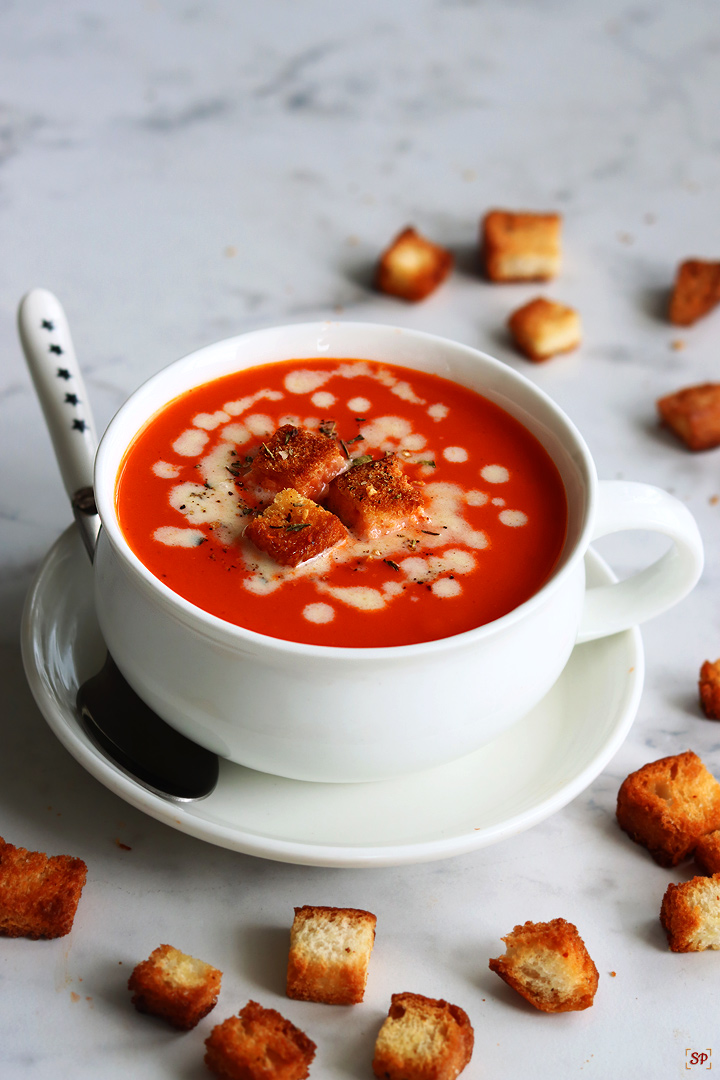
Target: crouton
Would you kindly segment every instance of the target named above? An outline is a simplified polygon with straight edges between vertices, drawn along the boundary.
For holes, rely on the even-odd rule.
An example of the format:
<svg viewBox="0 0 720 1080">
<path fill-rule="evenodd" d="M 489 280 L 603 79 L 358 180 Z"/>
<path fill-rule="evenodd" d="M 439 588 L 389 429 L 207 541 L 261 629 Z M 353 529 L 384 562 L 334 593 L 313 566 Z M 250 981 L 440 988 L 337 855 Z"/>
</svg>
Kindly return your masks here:
<svg viewBox="0 0 720 1080">
<path fill-rule="evenodd" d="M 369 460 L 363 458 L 331 482 L 326 504 L 350 529 L 363 539 L 375 539 L 412 524 L 425 523 L 423 485 L 421 481 L 410 481 L 405 475 L 396 457 L 389 455 L 381 459 Z"/>
<path fill-rule="evenodd" d="M 412 302 L 420 301 L 434 291 L 444 280 L 452 268 L 454 261 L 453 255 L 447 250 L 427 240 L 414 229 L 409 227 L 402 231 L 380 257 L 376 272 L 375 285 L 378 290 Z"/>
<path fill-rule="evenodd" d="M 411 992 L 392 994 L 390 1010 L 377 1036 L 373 1062 L 374 1075 L 389 1080 L 454 1080 L 471 1060 L 474 1043 L 474 1032 L 467 1014 L 459 1007 L 441 999 L 433 999 Z"/>
<path fill-rule="evenodd" d="M 50 856 L 13 846 L 0 837 L 0 935 L 8 937 L 26 937 L 34 940 L 65 936 L 72 928 L 78 904 L 87 877 L 87 866 L 83 860 L 66 855 Z"/>
<path fill-rule="evenodd" d="M 217 1075 L 228 1080 L 302 1080 L 309 1075 L 309 1066 L 315 1056 L 316 1046 L 303 1032 L 274 1009 L 265 1008 L 251 999 L 237 1016 L 231 1017 L 215 1027 L 205 1042 L 207 1050 L 204 1060 L 209 1069 Z"/>
<path fill-rule="evenodd" d="M 720 263 L 695 259 L 690 259 L 681 263 L 678 268 L 669 306 L 669 321 L 677 325 L 690 325 L 711 311 L 720 301 Z"/>
<path fill-rule="evenodd" d="M 138 964 L 133 971 L 128 981 L 128 988 L 135 993 L 131 1002 L 139 1012 L 158 1016 L 180 1030 L 190 1030 L 216 1006 L 221 983 L 222 972 L 201 960 L 192 957 L 165 943 L 154 950 L 148 959 Z"/>
<path fill-rule="evenodd" d="M 514 927 L 512 933 L 502 938 L 507 947 L 505 955 L 489 961 L 489 967 L 538 1010 L 551 1013 L 584 1010 L 592 1005 L 598 984 L 598 972 L 575 925 L 561 918 L 545 923 L 528 922 Z"/>
<path fill-rule="evenodd" d="M 660 920 L 666 932 L 670 949 L 675 952 L 690 952 L 720 949 L 720 873 L 710 877 L 696 876 L 687 882 L 677 885 L 670 883 L 662 900 Z"/>
<path fill-rule="evenodd" d="M 694 852 L 694 859 L 704 875 L 712 875 L 720 873 L 720 830 L 715 830 L 700 837 Z"/>
<path fill-rule="evenodd" d="M 279 564 L 294 567 L 339 545 L 347 539 L 348 531 L 337 517 L 291 488 L 278 492 L 271 504 L 262 513 L 250 520 L 244 535 Z"/>
<path fill-rule="evenodd" d="M 349 1005 L 362 1002 L 367 979 L 369 961 L 375 938 L 376 916 L 361 909 L 306 906 L 296 907 L 292 929 L 287 974 L 287 996 L 291 998 L 333 1004 Z"/>
<path fill-rule="evenodd" d="M 493 210 L 485 215 L 481 228 L 481 246 L 486 274 L 491 281 L 504 282 L 539 280 L 549 280 L 559 273 L 561 262 L 561 216 L 555 213 L 512 212 L 503 210 Z"/>
<path fill-rule="evenodd" d="M 658 412 L 665 425 L 693 451 L 700 451 L 710 449 L 720 445 L 720 383 L 707 383 L 688 387 L 665 396 L 657 401 Z"/>
<path fill-rule="evenodd" d="M 693 751 L 687 751 L 681 754 L 664 758 L 647 764 L 626 778 L 620 788 L 617 801 L 617 819 L 620 826 L 635 842 L 646 847 L 659 866 L 674 866 L 691 856 L 700 837 L 720 826 L 720 785 Z"/>
<path fill-rule="evenodd" d="M 508 321 L 510 331 L 520 351 L 531 360 L 538 362 L 548 359 L 557 354 L 575 349 L 581 343 L 581 324 L 579 314 L 572 308 L 539 296 L 513 312 Z"/>
<path fill-rule="evenodd" d="M 715 720 L 720 719 L 720 659 L 713 662 L 705 661 L 700 669 L 699 688 L 700 703 L 703 711 L 708 718 Z"/>
<path fill-rule="evenodd" d="M 335 439 L 320 433 L 286 424 L 281 426 L 273 435 L 262 443 L 254 459 L 247 479 L 270 491 L 280 491 L 287 488 L 292 488 L 308 498 L 316 500 L 324 494 L 331 479 L 345 467 L 346 459 Z"/>
</svg>

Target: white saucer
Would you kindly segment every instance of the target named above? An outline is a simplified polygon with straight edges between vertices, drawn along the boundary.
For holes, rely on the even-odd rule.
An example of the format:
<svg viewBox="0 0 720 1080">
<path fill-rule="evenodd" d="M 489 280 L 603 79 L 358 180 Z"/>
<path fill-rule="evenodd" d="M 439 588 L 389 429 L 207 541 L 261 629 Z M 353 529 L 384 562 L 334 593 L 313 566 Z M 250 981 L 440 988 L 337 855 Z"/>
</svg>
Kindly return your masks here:
<svg viewBox="0 0 720 1080">
<path fill-rule="evenodd" d="M 195 803 L 174 803 L 148 792 L 101 754 L 81 728 L 74 704 L 79 683 L 98 670 L 105 654 L 93 608 L 90 565 L 74 526 L 60 538 L 45 559 L 27 596 L 23 624 L 23 660 L 31 690 L 50 727 L 73 756 L 99 781 L 130 804 L 174 828 L 223 847 L 266 858 L 298 864 L 339 867 L 389 866 L 445 858 L 484 847 L 535 825 L 570 802 L 595 779 L 623 742 L 634 719 L 642 690 L 644 663 L 640 632 L 636 629 L 576 647 L 562 676 L 540 705 L 492 744 L 457 762 L 397 780 L 365 784 L 327 785 L 282 779 L 222 761 L 218 789 L 206 799 Z M 587 557 L 588 580 L 593 584 L 613 581 L 611 572 L 595 552 Z"/>
</svg>

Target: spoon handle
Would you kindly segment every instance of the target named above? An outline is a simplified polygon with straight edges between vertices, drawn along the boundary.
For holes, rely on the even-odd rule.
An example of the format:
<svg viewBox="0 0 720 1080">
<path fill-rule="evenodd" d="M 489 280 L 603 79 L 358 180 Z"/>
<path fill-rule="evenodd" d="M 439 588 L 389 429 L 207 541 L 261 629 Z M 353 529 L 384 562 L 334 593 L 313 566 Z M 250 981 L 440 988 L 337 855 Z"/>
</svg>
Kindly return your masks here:
<svg viewBox="0 0 720 1080">
<path fill-rule="evenodd" d="M 93 558 L 99 527 L 99 521 L 93 495 L 93 466 L 97 443 L 96 430 L 65 314 L 57 298 L 49 291 L 37 288 L 31 291 L 21 301 L 18 312 L 18 329 L 25 356 L 46 421 L 65 488 L 71 500 L 75 516 L 89 554 Z"/>
</svg>

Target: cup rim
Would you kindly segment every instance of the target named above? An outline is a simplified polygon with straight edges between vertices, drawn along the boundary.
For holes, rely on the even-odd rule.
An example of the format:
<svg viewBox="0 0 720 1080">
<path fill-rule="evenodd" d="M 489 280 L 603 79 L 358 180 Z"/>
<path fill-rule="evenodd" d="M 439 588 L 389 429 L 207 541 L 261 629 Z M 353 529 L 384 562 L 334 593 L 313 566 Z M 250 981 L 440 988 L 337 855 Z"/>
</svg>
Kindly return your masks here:
<svg viewBox="0 0 720 1080">
<path fill-rule="evenodd" d="M 483 351 L 442 336 L 388 324 L 325 319 L 317 322 L 281 324 L 239 334 L 205 345 L 170 362 L 139 385 L 114 414 L 99 443 L 94 464 L 95 498 L 103 533 L 126 571 L 168 614 L 203 635 L 228 645 L 242 643 L 297 657 L 328 658 L 363 661 L 418 656 L 471 645 L 509 629 L 547 601 L 567 577 L 586 552 L 591 534 L 597 479 L 594 463 L 585 441 L 573 422 L 548 394 L 520 372 Z M 321 645 L 276 638 L 227 621 L 199 607 L 169 588 L 145 566 L 129 545 L 120 528 L 115 509 L 116 476 L 123 455 L 142 425 L 132 425 L 132 431 L 119 441 L 123 445 L 119 453 L 115 444 L 132 410 L 166 383 L 171 372 L 196 372 L 199 378 L 189 378 L 183 392 L 222 376 L 218 373 L 208 375 L 197 362 L 221 350 L 284 333 L 310 336 L 321 335 L 338 326 L 347 334 L 357 333 L 367 338 L 381 334 L 400 334 L 409 341 L 451 350 L 470 359 L 479 358 L 495 372 L 503 382 L 523 388 L 524 395 L 532 395 L 573 443 L 573 459 L 583 478 L 587 495 L 584 520 L 571 551 L 563 557 L 542 586 L 526 600 L 498 619 L 456 634 L 432 640 L 403 645 L 362 647 Z M 178 394 L 166 395 L 145 415 L 145 424 Z M 310 357 L 298 353 L 295 359 L 310 360 L 334 355 L 325 351 Z M 412 362 L 386 361 L 412 370 Z"/>
</svg>

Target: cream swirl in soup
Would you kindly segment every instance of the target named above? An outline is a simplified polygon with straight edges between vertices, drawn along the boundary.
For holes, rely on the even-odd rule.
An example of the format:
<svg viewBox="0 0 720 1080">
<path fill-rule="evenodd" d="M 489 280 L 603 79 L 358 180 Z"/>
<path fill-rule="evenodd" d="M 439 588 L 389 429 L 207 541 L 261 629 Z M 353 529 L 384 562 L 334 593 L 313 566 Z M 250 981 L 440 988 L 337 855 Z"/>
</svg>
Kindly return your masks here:
<svg viewBox="0 0 720 1080">
<path fill-rule="evenodd" d="M 472 390 L 434 375 L 365 360 L 287 360 L 244 370 L 192 389 L 159 411 L 133 439 L 118 475 L 116 499 L 121 529 L 138 558 L 168 587 L 219 618 L 266 635 L 303 642 L 350 647 L 397 646 L 454 635 L 496 619 L 528 599 L 548 579 L 560 555 L 566 532 L 567 506 L 561 477 L 545 449 L 517 420 Z"/>
</svg>

